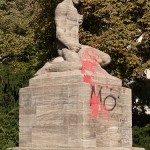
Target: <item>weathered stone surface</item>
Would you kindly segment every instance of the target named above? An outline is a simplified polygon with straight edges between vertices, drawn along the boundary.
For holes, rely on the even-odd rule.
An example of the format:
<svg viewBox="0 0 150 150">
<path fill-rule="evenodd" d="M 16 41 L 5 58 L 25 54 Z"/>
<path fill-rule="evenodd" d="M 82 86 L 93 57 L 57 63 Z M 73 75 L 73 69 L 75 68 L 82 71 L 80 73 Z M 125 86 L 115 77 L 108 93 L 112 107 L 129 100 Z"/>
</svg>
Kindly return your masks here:
<svg viewBox="0 0 150 150">
<path fill-rule="evenodd" d="M 20 138 L 19 139 L 19 143 L 20 147 L 32 147 L 32 127 L 20 127 L 19 137 L 22 137 Z"/>
<path fill-rule="evenodd" d="M 20 90 L 21 95 L 20 106 L 20 122 L 21 136 L 25 131 L 28 127 L 32 129 L 32 146 L 35 147 L 71 147 L 75 148 L 84 147 L 109 147 L 113 146 L 116 147 L 120 147 L 123 145 L 128 148 L 131 143 L 124 144 L 123 141 L 127 140 L 132 142 L 131 135 L 131 125 L 127 121 L 126 129 L 129 134 L 126 135 L 122 134 L 123 130 L 122 125 L 122 116 L 124 110 L 128 113 L 130 113 L 130 108 L 124 108 L 124 105 L 122 101 L 127 100 L 127 96 L 124 100 L 124 94 L 128 95 L 129 91 L 123 88 L 119 87 L 110 89 L 109 87 L 105 87 L 102 92 L 102 99 L 111 93 L 117 97 L 120 96 L 116 101 L 117 101 L 115 109 L 112 112 L 104 111 L 99 106 L 99 117 L 94 121 L 90 108 L 89 103 L 91 92 L 91 87 L 89 84 L 82 82 L 75 83 L 61 84 L 38 86 L 31 86 Z M 107 103 L 108 107 L 112 105 L 109 100 Z M 121 90 L 121 93 L 117 92 Z M 33 110 L 31 109 L 33 106 Z M 29 132 L 27 135 L 29 136 Z"/>
<path fill-rule="evenodd" d="M 19 148 L 10 148 L 7 150 L 146 150 L 143 148 L 137 148 L 135 147 L 136 148 L 131 148 L 117 147 L 107 147 L 93 148 L 33 148 L 29 147 L 31 148 L 21 147 Z"/>
<path fill-rule="evenodd" d="M 76 83 L 83 82 L 83 76 L 80 70 L 76 70 L 72 71 L 61 72 L 51 72 L 39 75 L 40 76 L 35 76 L 34 78 L 30 79 L 29 84 L 31 86 L 37 86 L 54 84 L 62 84 L 67 83 L 65 84 L 72 83 Z M 122 81 L 119 79 L 115 77 L 113 77 L 109 78 L 109 76 L 106 80 L 106 73 L 105 75 L 102 71 L 102 73 L 99 72 L 97 75 L 97 73 L 92 77 L 93 83 L 97 83 L 103 85 L 113 85 L 121 87 L 120 86 L 122 85 Z"/>
<path fill-rule="evenodd" d="M 132 123 L 131 119 L 132 114 L 131 107 L 131 90 L 126 88 L 121 87 L 121 84 L 114 85 L 115 81 L 111 84 L 112 83 L 108 80 L 110 84 L 105 85 L 100 81 L 105 80 L 99 76 L 99 83 L 96 89 L 96 95 L 98 95 L 100 89 L 102 86 L 101 95 L 101 101 L 102 101 L 99 105 L 99 111 L 97 119 L 94 119 L 90 108 L 90 101 L 92 89 L 91 85 L 86 83 L 82 81 L 82 74 L 77 71 L 71 72 L 68 75 L 64 73 L 61 81 L 53 82 L 52 83 L 47 81 L 48 84 L 42 84 L 42 80 L 46 83 L 45 78 L 51 78 L 45 75 L 40 77 L 36 77 L 30 80 L 30 86 L 20 90 L 20 99 L 19 122 L 20 126 L 19 141 L 20 148 L 16 148 L 12 150 L 82 150 L 144 150 L 142 149 L 132 149 Z M 116 97 L 116 101 L 115 108 L 111 111 L 104 110 L 102 103 L 104 103 L 104 99 L 110 94 Z M 114 104 L 114 100 L 110 98 L 105 102 L 105 106 L 111 108 Z M 74 81 L 76 82 L 71 83 L 70 79 L 75 77 L 77 76 L 79 80 Z M 66 75 L 69 80 L 65 83 Z M 49 75 L 54 77 L 54 74 L 49 73 Z M 56 72 L 56 79 L 59 80 L 57 77 L 59 76 Z M 72 77 L 73 73 L 75 76 Z"/>
<path fill-rule="evenodd" d="M 48 126 L 46 127 L 33 127 L 32 134 L 32 147 L 36 147 L 40 148 L 45 147 L 50 147 L 54 148 L 61 147 L 66 147 L 67 145 L 67 140 L 68 136 L 67 138 L 68 127 L 66 126 Z"/>
</svg>

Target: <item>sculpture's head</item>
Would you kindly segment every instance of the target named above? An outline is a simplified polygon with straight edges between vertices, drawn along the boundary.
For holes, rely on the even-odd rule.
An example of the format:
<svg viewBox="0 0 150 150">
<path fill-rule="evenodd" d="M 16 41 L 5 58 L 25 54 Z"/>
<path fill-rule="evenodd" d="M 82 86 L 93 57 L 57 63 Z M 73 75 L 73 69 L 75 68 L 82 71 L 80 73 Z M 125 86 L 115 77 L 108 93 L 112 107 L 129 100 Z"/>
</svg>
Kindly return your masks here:
<svg viewBox="0 0 150 150">
<path fill-rule="evenodd" d="M 79 4 L 80 2 L 80 0 L 73 0 L 71 1 L 75 4 Z"/>
</svg>

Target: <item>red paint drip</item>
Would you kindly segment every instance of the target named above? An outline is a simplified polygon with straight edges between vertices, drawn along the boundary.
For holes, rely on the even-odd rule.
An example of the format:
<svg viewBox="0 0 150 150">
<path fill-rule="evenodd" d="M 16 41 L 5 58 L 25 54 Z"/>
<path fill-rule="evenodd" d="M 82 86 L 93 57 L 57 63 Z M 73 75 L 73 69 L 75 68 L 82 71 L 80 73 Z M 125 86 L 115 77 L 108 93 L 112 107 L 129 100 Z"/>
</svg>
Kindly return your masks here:
<svg viewBox="0 0 150 150">
<path fill-rule="evenodd" d="M 98 65 L 99 65 L 97 61 L 97 57 L 98 56 L 94 55 L 93 51 L 94 52 L 93 48 L 87 48 L 84 52 L 81 57 L 82 66 L 82 70 L 81 71 L 83 75 L 83 81 L 92 85 L 93 84 L 94 84 L 92 80 L 92 76 L 94 75 L 95 71 L 95 66 Z M 98 115 L 99 109 L 100 100 L 99 99 L 96 95 L 95 93 L 95 89 L 94 88 L 94 93 L 93 93 L 91 98 L 90 101 L 90 108 L 92 112 L 94 118 L 96 119 Z"/>
<path fill-rule="evenodd" d="M 87 70 L 92 72 L 93 75 L 95 71 L 94 69 L 94 66 L 91 62 L 87 61 L 82 61 L 82 71 L 83 71 Z"/>
<path fill-rule="evenodd" d="M 83 75 L 85 76 L 83 78 L 84 82 L 89 83 L 93 84 L 92 83 L 92 81 L 91 76 L 87 75 Z"/>
<path fill-rule="evenodd" d="M 92 77 L 94 76 L 95 72 L 100 73 L 106 74 L 100 66 L 98 62 L 98 59 L 100 62 L 100 60 L 96 54 L 95 55 L 94 48 L 91 47 L 87 47 L 84 51 L 81 56 L 82 68 L 81 73 L 82 71 L 83 77 L 83 81 L 87 83 L 91 84 L 92 90 L 91 97 L 89 102 L 90 104 L 90 108 L 92 113 L 92 117 L 95 119 L 97 119 L 99 113 L 100 117 L 100 122 L 102 122 L 107 119 L 107 121 L 109 117 L 110 119 L 110 111 L 107 110 L 103 101 L 101 98 L 101 94 L 102 86 L 100 89 L 98 96 L 96 94 L 96 88 L 100 86 L 98 85 L 97 85 L 93 82 Z"/>
<path fill-rule="evenodd" d="M 92 95 L 90 101 L 90 107 L 92 114 L 95 120 L 96 119 L 97 119 L 99 111 L 99 107 L 100 103 L 101 103 L 101 120 L 102 120 L 108 116 L 109 116 L 109 112 L 105 109 L 105 107 L 101 102 L 102 102 L 98 96 L 96 96 L 95 90 L 96 86 L 92 80 L 92 76 L 94 76 L 95 72 L 95 70 L 100 71 L 102 71 L 98 68 L 100 67 L 98 61 L 98 57 L 94 52 L 94 48 L 90 47 L 87 47 L 83 53 L 82 54 L 81 59 L 82 65 L 82 69 L 81 71 L 83 75 L 83 81 L 92 85 L 94 85 L 94 89 L 93 90 L 95 91 L 92 91 Z"/>
<path fill-rule="evenodd" d="M 82 66 L 82 70 L 81 71 L 83 75 L 83 78 L 84 82 L 88 83 L 93 84 L 92 77 L 94 75 L 95 71 L 95 67 L 99 65 L 97 59 L 98 59 L 96 55 L 94 54 L 94 50 L 95 49 L 91 48 L 88 47 L 84 52 L 81 57 Z"/>
<path fill-rule="evenodd" d="M 100 102 L 98 97 L 94 94 L 90 100 L 90 108 L 95 119 L 97 118 L 99 110 L 99 106 Z"/>
</svg>

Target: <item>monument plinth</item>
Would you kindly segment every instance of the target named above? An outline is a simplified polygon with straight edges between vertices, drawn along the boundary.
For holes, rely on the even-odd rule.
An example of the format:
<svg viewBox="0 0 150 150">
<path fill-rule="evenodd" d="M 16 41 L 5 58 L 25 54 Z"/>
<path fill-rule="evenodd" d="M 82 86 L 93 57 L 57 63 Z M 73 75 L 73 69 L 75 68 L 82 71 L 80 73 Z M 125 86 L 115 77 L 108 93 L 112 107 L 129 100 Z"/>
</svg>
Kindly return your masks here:
<svg viewBox="0 0 150 150">
<path fill-rule="evenodd" d="M 71 71 L 59 73 L 49 73 L 38 76 L 31 79 L 30 82 L 29 87 L 23 88 L 20 91 L 20 96 L 19 121 L 20 128 L 19 137 L 19 148 L 8 149 L 11 150 L 140 150 L 140 148 L 132 148 L 132 127 L 131 96 L 131 90 L 123 87 L 121 87 L 121 80 L 117 79 L 106 80 L 102 77 L 96 78 L 97 82 L 97 87 L 96 92 L 97 96 L 101 88 L 100 96 L 101 94 L 101 103 L 98 104 L 98 113 L 96 118 L 93 116 L 90 102 L 92 90 L 92 86 L 89 84 L 84 82 L 82 73 L 78 70 L 74 71 Z M 112 94 L 116 99 L 115 103 L 111 98 L 104 102 L 107 109 L 114 107 L 114 109 L 110 111 L 106 110 L 102 106 L 106 97 Z M 118 85 L 115 85 L 117 81 Z"/>
</svg>

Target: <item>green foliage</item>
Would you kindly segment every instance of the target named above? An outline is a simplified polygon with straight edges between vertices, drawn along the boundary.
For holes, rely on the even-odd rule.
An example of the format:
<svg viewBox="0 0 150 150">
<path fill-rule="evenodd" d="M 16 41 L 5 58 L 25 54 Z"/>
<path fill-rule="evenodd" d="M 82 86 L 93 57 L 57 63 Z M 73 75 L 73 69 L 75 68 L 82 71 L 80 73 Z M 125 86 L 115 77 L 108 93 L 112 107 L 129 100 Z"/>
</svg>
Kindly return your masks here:
<svg viewBox="0 0 150 150">
<path fill-rule="evenodd" d="M 9 147 L 16 147 L 14 146 L 18 145 L 18 120 L 19 115 L 18 106 L 19 88 L 26 86 L 27 84 L 28 79 L 31 77 L 31 72 L 23 72 L 19 71 L 16 73 L 12 70 L 10 66 L 2 64 L 0 64 L 0 107 L 0 145 L 2 150 L 4 150 Z"/>
<path fill-rule="evenodd" d="M 143 128 L 142 128 L 135 126 L 133 129 L 133 146 L 138 147 L 145 147 L 145 150 L 150 150 L 150 141 L 149 143 L 150 139 L 150 124 L 148 125 Z"/>
<path fill-rule="evenodd" d="M 55 33 L 56 35 L 55 23 L 54 19 L 55 15 L 55 9 L 58 3 L 62 1 L 63 0 L 35 0 L 34 2 L 33 0 L 32 6 L 35 7 L 35 15 L 33 20 L 33 24 L 35 32 L 35 36 L 34 37 L 38 47 L 40 50 L 38 57 L 39 66 L 41 66 L 46 62 L 54 57 L 58 56 L 56 46 L 56 38 Z"/>
<path fill-rule="evenodd" d="M 10 0 L 12 1 L 2 0 L 1 3 L 0 16 L 1 20 L 0 25 L 0 55 L 1 59 L 0 61 L 4 64 L 10 64 L 14 70 L 14 71 L 25 70 L 30 68 L 33 72 L 33 68 L 37 65 L 37 56 L 38 50 L 35 43 L 33 38 L 34 36 L 34 32 L 30 24 L 31 21 L 33 16 L 33 11 L 28 0 Z"/>
<path fill-rule="evenodd" d="M 133 120 L 133 126 L 137 126 L 142 127 L 147 126 L 145 125 L 149 124 L 150 118 L 150 114 L 147 114 L 147 110 L 146 112 L 147 107 L 146 106 L 150 107 L 150 80 L 143 80 L 137 79 L 133 82 L 135 83 L 132 85 L 132 96 L 133 102 L 132 100 L 133 108 L 133 117 L 132 122 Z"/>
<path fill-rule="evenodd" d="M 0 0 L 0 19 L 1 17 L 0 26 L 0 149 L 4 150 L 9 147 L 14 147 L 18 145 L 18 108 L 19 88 L 23 87 L 27 85 L 28 80 L 35 71 L 33 70 L 37 64 L 37 56 L 38 50 L 36 47 L 36 43 L 34 43 L 34 33 L 29 23 L 32 19 L 32 8 L 27 6 L 31 5 L 27 0 Z"/>
<path fill-rule="evenodd" d="M 11 109 L 13 110 L 8 109 L 6 110 L 11 112 L 6 113 L 4 110 L 4 112 L 1 110 L 5 108 L 1 107 L 0 108 L 1 108 L 0 119 L 0 147 L 1 145 L 0 149 L 2 150 L 6 150 L 6 148 L 15 147 L 18 145 L 18 126 L 19 128 L 18 121 L 18 106 L 13 106 L 15 107 Z"/>
<path fill-rule="evenodd" d="M 82 3 L 81 11 L 84 15 L 84 19 L 83 28 L 81 28 L 81 42 L 95 47 L 110 54 L 111 58 L 112 58 L 112 62 L 108 69 L 110 73 L 123 79 L 130 77 L 137 77 L 139 72 L 144 69 L 150 67 L 149 61 L 150 57 L 150 50 L 149 52 L 150 42 L 150 20 L 147 18 L 150 18 L 150 9 L 149 11 L 150 2 L 146 0 L 130 1 L 127 2 L 118 0 L 98 0 L 94 1 L 90 0 L 82 0 L 83 4 Z M 145 36 L 142 43 L 137 43 L 136 40 L 143 32 Z"/>
</svg>

